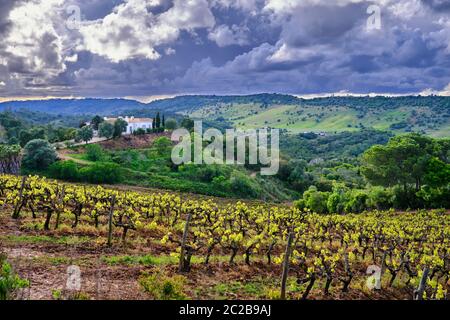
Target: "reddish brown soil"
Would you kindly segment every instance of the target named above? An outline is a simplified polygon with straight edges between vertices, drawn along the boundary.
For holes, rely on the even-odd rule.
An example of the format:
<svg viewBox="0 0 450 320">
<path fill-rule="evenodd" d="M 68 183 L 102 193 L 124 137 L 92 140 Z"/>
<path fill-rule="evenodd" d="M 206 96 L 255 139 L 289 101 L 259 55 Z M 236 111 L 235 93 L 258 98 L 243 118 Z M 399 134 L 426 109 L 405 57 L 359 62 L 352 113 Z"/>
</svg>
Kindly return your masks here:
<svg viewBox="0 0 450 320">
<path fill-rule="evenodd" d="M 106 149 L 111 150 L 116 150 L 129 149 L 131 148 L 136 149 L 140 149 L 147 148 L 151 146 L 154 140 L 160 137 L 168 137 L 170 140 L 171 134 L 170 132 L 163 132 L 165 133 L 148 134 L 140 136 L 127 135 L 116 139 L 104 141 L 97 143 Z"/>
<path fill-rule="evenodd" d="M 33 231 L 26 230 L 23 224 L 33 222 L 31 218 L 12 220 L 4 210 L 0 215 L 0 251 L 6 253 L 16 272 L 22 277 L 30 281 L 30 287 L 20 293 L 19 298 L 26 299 L 52 299 L 52 291 L 57 290 L 65 292 L 67 277 L 67 268 L 71 265 L 79 265 L 82 275 L 82 291 L 92 299 L 152 299 L 140 287 L 138 280 L 143 271 L 150 273 L 163 269 L 168 276 L 177 275 L 177 265 L 170 265 L 108 264 L 101 258 L 126 255 L 135 256 L 166 256 L 175 250 L 175 246 L 164 246 L 155 241 L 161 236 L 156 233 L 146 232 L 142 234 L 130 233 L 127 245 L 116 242 L 112 248 L 106 247 L 104 230 L 99 231 L 83 230 Z M 262 298 L 242 289 L 236 291 L 228 290 L 219 294 L 214 288 L 221 284 L 229 285 L 237 282 L 242 284 L 264 282 L 277 291 L 282 267 L 254 260 L 249 267 L 240 261 L 236 266 L 225 262 L 215 262 L 208 266 L 201 264 L 194 264 L 190 273 L 183 275 L 186 277 L 185 292 L 188 297 L 196 299 L 255 299 Z M 348 293 L 341 293 L 341 284 L 335 279 L 329 296 L 325 296 L 321 287 L 315 288 L 308 299 L 411 299 L 411 288 L 394 289 L 390 288 L 377 292 L 368 292 L 355 283 Z M 62 236 L 88 237 L 88 242 L 75 245 L 69 245 L 55 241 L 46 242 L 16 241 L 7 240 L 9 236 L 46 236 L 58 239 Z M 360 270 L 354 270 L 358 277 L 364 279 L 365 266 L 361 266 Z M 298 299 L 302 293 L 289 291 L 289 298 Z M 292 269 L 291 278 L 295 277 L 296 272 Z M 216 254 L 223 254 L 220 250 Z"/>
</svg>

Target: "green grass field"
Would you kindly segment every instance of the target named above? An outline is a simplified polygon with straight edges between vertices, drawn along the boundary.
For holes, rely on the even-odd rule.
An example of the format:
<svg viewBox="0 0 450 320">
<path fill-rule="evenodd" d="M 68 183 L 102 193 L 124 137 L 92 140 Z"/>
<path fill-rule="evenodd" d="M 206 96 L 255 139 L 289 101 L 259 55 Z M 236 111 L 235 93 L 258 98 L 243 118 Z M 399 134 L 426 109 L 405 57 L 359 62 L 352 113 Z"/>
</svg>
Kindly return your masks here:
<svg viewBox="0 0 450 320">
<path fill-rule="evenodd" d="M 450 133 L 450 122 L 439 118 L 430 108 L 406 106 L 393 109 L 372 109 L 363 113 L 355 108 L 343 106 L 330 106 L 326 107 L 320 106 L 296 105 L 276 105 L 264 106 L 257 104 L 221 104 L 198 109 L 189 116 L 198 119 L 218 120 L 222 118 L 230 122 L 237 128 L 245 129 L 269 127 L 285 129 L 292 133 L 298 133 L 307 131 L 320 132 L 332 132 L 355 131 L 364 128 L 372 128 L 380 130 L 388 130 L 398 133 L 413 131 L 423 132 L 435 137 L 448 137 Z"/>
</svg>

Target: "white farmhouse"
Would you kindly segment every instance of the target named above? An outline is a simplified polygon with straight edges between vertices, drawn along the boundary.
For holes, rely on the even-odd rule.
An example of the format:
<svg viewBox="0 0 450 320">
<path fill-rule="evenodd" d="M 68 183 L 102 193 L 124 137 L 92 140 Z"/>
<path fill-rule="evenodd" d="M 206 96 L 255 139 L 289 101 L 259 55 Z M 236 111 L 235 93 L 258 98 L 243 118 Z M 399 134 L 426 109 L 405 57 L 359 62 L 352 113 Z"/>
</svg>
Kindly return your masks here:
<svg viewBox="0 0 450 320">
<path fill-rule="evenodd" d="M 127 122 L 128 125 L 126 129 L 125 134 L 131 134 L 136 131 L 136 130 L 141 129 L 145 130 L 154 128 L 153 127 L 153 119 L 151 118 L 139 118 L 131 117 L 125 116 L 127 117 L 118 117 L 122 119 Z M 105 121 L 113 124 L 118 118 L 110 118 L 105 117 L 104 119 Z"/>
</svg>

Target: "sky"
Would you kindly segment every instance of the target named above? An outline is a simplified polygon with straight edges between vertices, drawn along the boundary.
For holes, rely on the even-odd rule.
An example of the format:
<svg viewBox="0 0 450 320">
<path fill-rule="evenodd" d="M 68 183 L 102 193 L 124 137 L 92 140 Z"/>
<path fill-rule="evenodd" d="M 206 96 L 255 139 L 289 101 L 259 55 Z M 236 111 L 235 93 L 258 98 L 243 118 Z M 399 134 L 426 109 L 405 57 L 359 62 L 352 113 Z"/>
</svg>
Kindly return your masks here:
<svg viewBox="0 0 450 320">
<path fill-rule="evenodd" d="M 165 97 L 183 94 L 247 94 L 273 92 L 308 96 L 334 93 L 425 94 L 450 95 L 450 0 L 379 0 L 373 1 L 345 0 L 66 0 L 0 0 L 0 100 L 39 97 L 131 97 L 148 101 L 155 97 Z"/>
</svg>

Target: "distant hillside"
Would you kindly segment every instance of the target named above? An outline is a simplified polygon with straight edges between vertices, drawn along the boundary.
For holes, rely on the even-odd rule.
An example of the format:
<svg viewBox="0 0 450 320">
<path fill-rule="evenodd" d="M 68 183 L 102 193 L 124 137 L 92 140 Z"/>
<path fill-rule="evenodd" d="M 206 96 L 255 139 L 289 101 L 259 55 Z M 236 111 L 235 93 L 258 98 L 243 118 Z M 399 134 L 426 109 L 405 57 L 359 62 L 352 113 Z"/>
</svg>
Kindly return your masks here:
<svg viewBox="0 0 450 320">
<path fill-rule="evenodd" d="M 303 100 L 294 96 L 278 94 L 258 94 L 254 95 L 239 96 L 237 95 L 225 96 L 218 96 L 212 95 L 208 96 L 202 95 L 198 95 L 180 96 L 168 99 L 154 101 L 148 104 L 151 109 L 157 109 L 166 111 L 186 113 L 187 114 L 203 108 L 209 108 L 214 107 L 218 108 L 224 105 L 242 105 L 249 104 L 272 105 L 277 105 L 281 104 L 286 105 L 293 105 L 300 104 Z"/>
<path fill-rule="evenodd" d="M 226 103 L 224 101 L 195 109 L 187 108 L 185 113 L 195 118 L 217 120 L 226 120 L 241 128 L 252 128 L 271 127 L 283 129 L 293 133 L 308 131 L 319 132 L 332 132 L 355 131 L 367 128 L 392 131 L 397 133 L 414 131 L 442 137 L 450 137 L 450 97 L 441 97 L 433 96 L 427 97 L 409 96 L 407 97 L 332 97 L 307 100 L 301 99 L 287 103 L 262 103 L 258 101 L 251 101 Z"/>
<path fill-rule="evenodd" d="M 0 111 L 14 111 L 21 110 L 34 111 L 52 114 L 56 114 L 65 115 L 63 114 L 79 115 L 83 114 L 90 115 L 98 114 L 105 115 L 119 113 L 126 110 L 146 107 L 146 105 L 133 100 L 121 99 L 51 99 L 53 100 L 21 101 L 13 101 L 0 103 Z"/>
<path fill-rule="evenodd" d="M 431 96 L 381 97 L 331 97 L 311 99 L 302 99 L 291 95 L 273 94 L 259 94 L 243 96 L 210 96 L 200 95 L 184 96 L 154 101 L 148 104 L 126 99 L 83 99 L 71 100 L 63 99 L 32 101 L 19 101 L 0 103 L 0 111 L 10 110 L 14 111 L 23 110 L 60 115 L 112 115 L 116 114 L 151 115 L 160 110 L 167 115 L 179 114 L 181 116 L 185 115 L 198 119 L 207 120 L 211 123 L 225 123 L 242 128 L 276 127 L 294 133 L 308 131 L 321 132 L 319 131 L 332 132 L 355 131 L 367 128 L 390 131 L 399 133 L 414 131 L 442 137 L 450 137 L 450 97 Z"/>
</svg>

